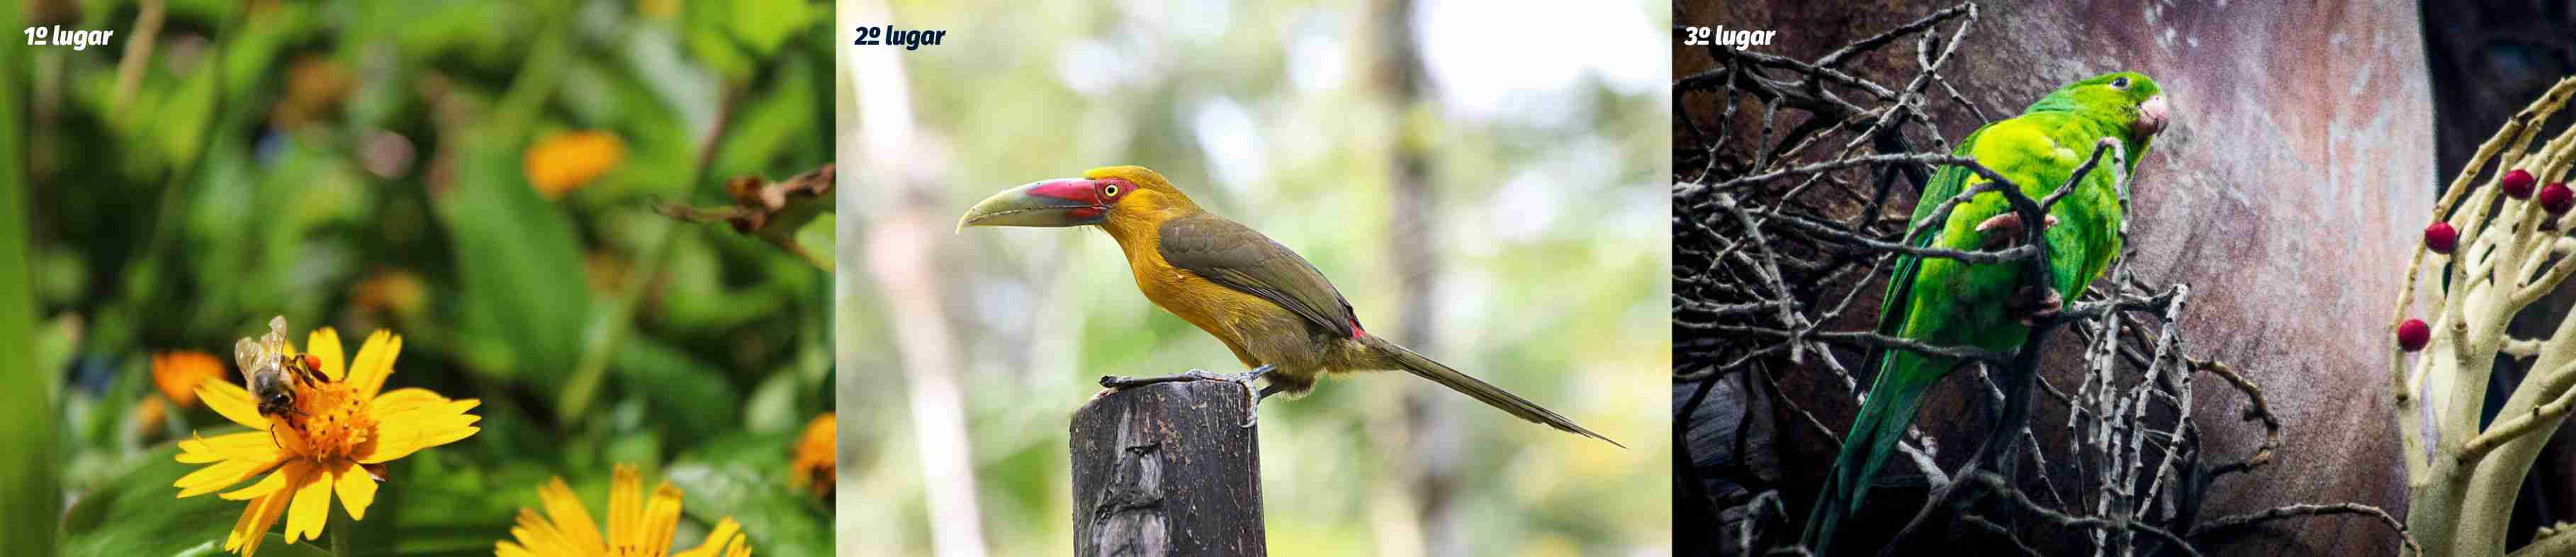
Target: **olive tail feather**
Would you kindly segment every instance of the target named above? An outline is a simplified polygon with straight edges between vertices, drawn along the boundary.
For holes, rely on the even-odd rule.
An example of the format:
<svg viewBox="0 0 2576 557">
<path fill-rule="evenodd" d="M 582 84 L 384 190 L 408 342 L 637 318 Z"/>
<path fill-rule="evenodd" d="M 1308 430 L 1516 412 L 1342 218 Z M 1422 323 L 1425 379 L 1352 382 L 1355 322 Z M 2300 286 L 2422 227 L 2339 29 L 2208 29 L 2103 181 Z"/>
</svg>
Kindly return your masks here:
<svg viewBox="0 0 2576 557">
<path fill-rule="evenodd" d="M 1505 390 L 1411 351 L 1401 346 L 1374 336 L 1362 337 L 1362 342 L 1384 354 L 1391 363 L 1415 375 L 1435 382 L 1525 420 L 1550 426 L 1560 430 L 1601 440 L 1626 449 L 1623 444 L 1576 424 L 1568 418 Z"/>
</svg>

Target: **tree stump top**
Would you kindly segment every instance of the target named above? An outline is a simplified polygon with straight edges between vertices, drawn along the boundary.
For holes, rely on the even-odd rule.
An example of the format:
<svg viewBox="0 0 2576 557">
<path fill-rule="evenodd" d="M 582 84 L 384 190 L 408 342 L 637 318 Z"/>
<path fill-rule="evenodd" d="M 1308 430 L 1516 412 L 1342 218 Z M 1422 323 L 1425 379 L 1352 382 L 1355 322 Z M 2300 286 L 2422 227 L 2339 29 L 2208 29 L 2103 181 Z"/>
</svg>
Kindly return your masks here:
<svg viewBox="0 0 2576 557">
<path fill-rule="evenodd" d="M 1256 427 L 1243 427 L 1249 416 L 1249 393 L 1239 385 L 1218 381 L 1186 381 L 1148 385 L 1104 395 L 1080 408 L 1072 419 L 1070 434 L 1075 545 L 1077 557 L 1236 555 L 1265 556 Z"/>
</svg>

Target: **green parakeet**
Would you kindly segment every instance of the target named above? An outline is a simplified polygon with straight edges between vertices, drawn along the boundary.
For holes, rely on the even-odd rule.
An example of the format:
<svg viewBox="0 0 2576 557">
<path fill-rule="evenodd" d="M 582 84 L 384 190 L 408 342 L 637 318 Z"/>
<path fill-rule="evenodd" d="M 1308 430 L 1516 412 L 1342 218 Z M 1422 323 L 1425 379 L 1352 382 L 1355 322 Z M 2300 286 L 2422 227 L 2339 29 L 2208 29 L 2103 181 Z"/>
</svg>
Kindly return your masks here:
<svg viewBox="0 0 2576 557">
<path fill-rule="evenodd" d="M 1937 346 L 1972 346 L 2008 352 L 2026 340 L 2032 316 L 2056 312 L 2062 300 L 2075 298 L 2103 272 L 2120 246 L 2119 230 L 2124 210 L 2109 153 L 2105 153 L 2103 162 L 2049 211 L 2046 233 L 2054 291 L 2025 289 L 2023 261 L 1973 265 L 1952 258 L 1899 256 L 1882 303 L 1878 332 Z M 2167 104 L 2154 80 L 2136 72 L 2105 74 L 2065 85 L 2034 103 L 2019 116 L 1985 125 L 1962 141 L 1953 154 L 1973 158 L 2011 181 L 2035 201 L 2059 189 L 2105 137 L 2122 142 L 2130 172 L 2167 122 Z M 1879 370 L 1839 454 L 1804 534 L 1815 555 L 1825 556 L 1839 521 L 1860 509 L 1873 478 L 1910 425 L 1928 388 L 1961 366 L 1962 360 L 1899 349 L 1885 350 Z M 1914 239 L 1914 245 L 1964 250 L 1998 249 L 2024 240 L 2023 224 L 2000 192 L 1986 192 L 1954 206 L 1945 220 Z M 1928 218 L 1940 204 L 1987 179 L 1963 167 L 1942 167 L 1921 195 L 1911 223 Z"/>
</svg>

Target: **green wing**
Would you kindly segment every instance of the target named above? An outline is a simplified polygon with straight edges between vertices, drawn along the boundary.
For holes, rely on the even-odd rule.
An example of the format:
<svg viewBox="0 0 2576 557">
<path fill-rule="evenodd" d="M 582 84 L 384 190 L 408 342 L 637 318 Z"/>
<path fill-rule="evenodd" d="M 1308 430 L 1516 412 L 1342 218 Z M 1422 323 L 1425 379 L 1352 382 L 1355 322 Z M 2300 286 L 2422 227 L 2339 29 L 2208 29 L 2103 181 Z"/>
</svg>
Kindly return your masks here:
<svg viewBox="0 0 2576 557">
<path fill-rule="evenodd" d="M 1910 295 L 1922 258 L 1909 255 L 1898 255 L 1883 300 L 1877 332 L 1886 335 L 1897 334 L 1910 305 L 1904 302 Z M 1933 176 L 1922 192 L 1915 208 L 1905 227 L 1909 230 L 1929 216 L 1939 204 L 1965 190 L 1965 179 L 1973 173 L 1962 167 L 1942 166 Z M 1952 153 L 1956 156 L 1969 156 L 1985 129 L 1981 127 L 1962 140 Z M 1916 247 L 1929 246 L 1941 233 L 1944 226 L 1934 226 L 1912 239 L 1910 245 Z"/>
</svg>

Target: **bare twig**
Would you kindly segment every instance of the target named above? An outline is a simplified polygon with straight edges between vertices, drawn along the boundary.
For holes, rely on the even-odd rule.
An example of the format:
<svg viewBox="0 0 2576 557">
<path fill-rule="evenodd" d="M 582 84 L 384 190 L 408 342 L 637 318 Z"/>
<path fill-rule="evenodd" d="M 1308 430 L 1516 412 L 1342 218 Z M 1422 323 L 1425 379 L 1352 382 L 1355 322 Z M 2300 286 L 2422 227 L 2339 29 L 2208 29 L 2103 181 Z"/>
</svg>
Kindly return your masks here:
<svg viewBox="0 0 2576 557">
<path fill-rule="evenodd" d="M 2390 528 L 2398 535 L 2409 552 L 2420 555 L 2422 551 L 2404 525 L 2386 511 L 2374 506 L 2356 503 L 2339 503 L 2335 504 L 2296 504 L 2250 513 L 2229 516 L 2204 522 L 2185 535 L 2194 538 L 2240 528 L 2252 527 L 2265 522 L 2292 518 L 2346 514 L 2373 516 Z"/>
</svg>

